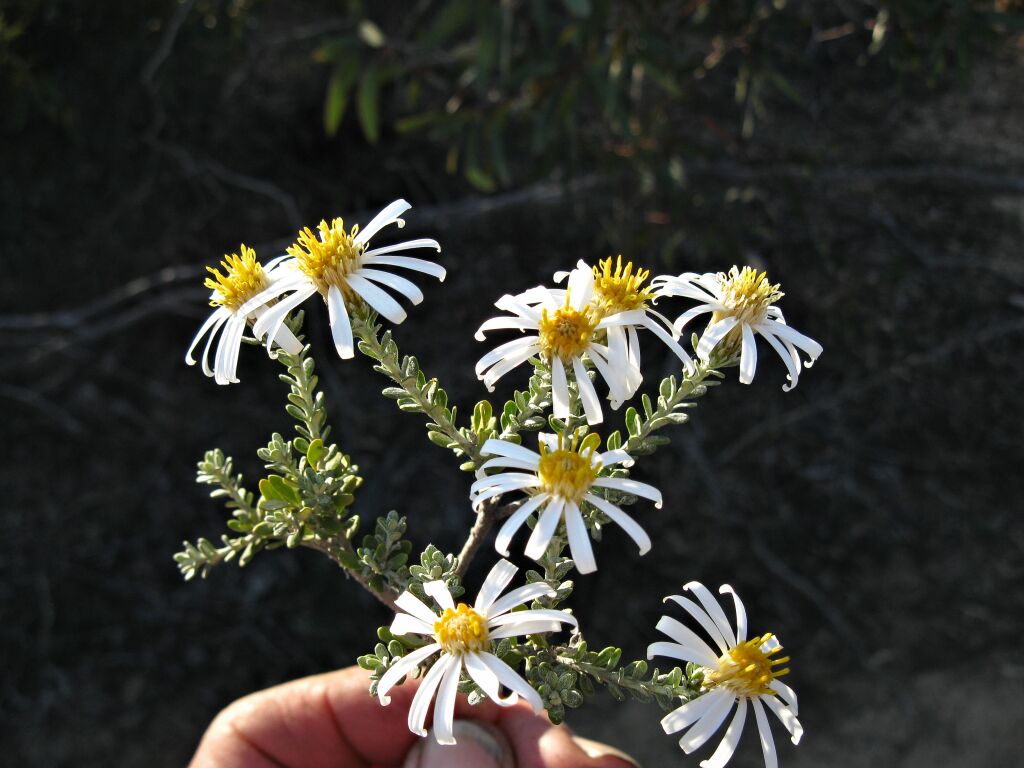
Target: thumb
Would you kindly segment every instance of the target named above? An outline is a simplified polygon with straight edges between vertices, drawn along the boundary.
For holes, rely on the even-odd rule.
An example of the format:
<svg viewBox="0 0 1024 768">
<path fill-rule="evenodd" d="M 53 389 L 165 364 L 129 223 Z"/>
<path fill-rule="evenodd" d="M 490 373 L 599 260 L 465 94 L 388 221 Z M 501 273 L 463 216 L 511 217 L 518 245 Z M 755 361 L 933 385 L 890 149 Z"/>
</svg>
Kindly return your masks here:
<svg viewBox="0 0 1024 768">
<path fill-rule="evenodd" d="M 453 733 L 457 743 L 452 745 L 440 745 L 431 737 L 418 740 L 407 756 L 402 768 L 515 768 L 514 752 L 506 737 L 497 727 L 485 722 L 470 720 L 454 720 Z"/>
</svg>

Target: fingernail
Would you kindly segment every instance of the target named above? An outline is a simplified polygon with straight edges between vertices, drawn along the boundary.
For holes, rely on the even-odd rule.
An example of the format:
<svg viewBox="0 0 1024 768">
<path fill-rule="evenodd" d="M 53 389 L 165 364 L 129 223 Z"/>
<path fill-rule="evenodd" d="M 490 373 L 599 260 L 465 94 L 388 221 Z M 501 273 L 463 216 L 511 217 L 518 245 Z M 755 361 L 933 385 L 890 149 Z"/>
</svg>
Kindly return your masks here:
<svg viewBox="0 0 1024 768">
<path fill-rule="evenodd" d="M 417 743 L 407 755 L 403 768 L 515 768 L 514 753 L 506 737 L 495 727 L 487 723 L 467 720 L 456 720 L 453 726 L 453 734 L 457 743 L 453 745 L 439 745 L 433 738 L 432 733 Z"/>
<path fill-rule="evenodd" d="M 599 758 L 609 756 L 617 758 L 626 762 L 638 768 L 642 768 L 639 762 L 634 758 L 615 747 L 578 736 L 572 736 L 572 741 L 591 758 Z"/>
</svg>

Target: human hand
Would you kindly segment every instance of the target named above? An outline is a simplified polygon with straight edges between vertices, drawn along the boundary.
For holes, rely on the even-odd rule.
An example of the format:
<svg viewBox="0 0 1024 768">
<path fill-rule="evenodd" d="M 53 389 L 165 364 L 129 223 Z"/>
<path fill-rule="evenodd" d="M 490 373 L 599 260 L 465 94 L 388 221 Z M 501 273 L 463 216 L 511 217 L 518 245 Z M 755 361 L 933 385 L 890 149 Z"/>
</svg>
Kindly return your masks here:
<svg viewBox="0 0 1024 768">
<path fill-rule="evenodd" d="M 419 681 L 409 681 L 391 691 L 392 703 L 384 708 L 368 692 L 368 672 L 355 667 L 297 680 L 246 696 L 229 705 L 214 719 L 203 738 L 189 768 L 386 768 L 574 768 L 629 768 L 638 765 L 624 754 L 608 746 L 574 737 L 566 726 L 554 726 L 543 716 L 535 715 L 525 703 L 503 709 L 488 700 L 473 707 L 461 696 L 455 708 L 457 746 L 439 746 L 431 739 L 421 739 L 410 732 L 406 724 L 407 711 Z"/>
</svg>

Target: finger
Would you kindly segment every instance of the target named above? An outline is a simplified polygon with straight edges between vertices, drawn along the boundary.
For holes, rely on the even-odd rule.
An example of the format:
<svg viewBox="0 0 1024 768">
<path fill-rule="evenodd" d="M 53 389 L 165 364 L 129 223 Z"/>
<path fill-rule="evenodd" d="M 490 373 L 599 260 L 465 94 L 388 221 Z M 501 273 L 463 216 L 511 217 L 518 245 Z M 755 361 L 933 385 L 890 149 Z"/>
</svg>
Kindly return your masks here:
<svg viewBox="0 0 1024 768">
<path fill-rule="evenodd" d="M 553 726 L 546 717 L 534 715 L 528 708 L 516 706 L 503 712 L 498 724 L 509 738 L 516 753 L 516 764 L 522 768 L 634 768 L 636 762 L 610 755 L 594 757 L 599 751 L 592 749 L 585 749 L 577 742 L 569 728 L 563 725 Z"/>
<path fill-rule="evenodd" d="M 391 691 L 392 703 L 384 708 L 369 693 L 369 672 L 353 667 L 289 682 L 239 699 L 220 713 L 206 731 L 191 764 L 191 768 L 220 768 L 278 766 L 293 768 L 363 768 L 372 764 L 399 764 L 418 737 L 409 732 L 406 721 L 409 705 L 419 681 L 409 681 Z M 498 707 L 488 701 L 473 707 L 461 696 L 456 705 L 456 716 L 495 722 Z"/>
</svg>

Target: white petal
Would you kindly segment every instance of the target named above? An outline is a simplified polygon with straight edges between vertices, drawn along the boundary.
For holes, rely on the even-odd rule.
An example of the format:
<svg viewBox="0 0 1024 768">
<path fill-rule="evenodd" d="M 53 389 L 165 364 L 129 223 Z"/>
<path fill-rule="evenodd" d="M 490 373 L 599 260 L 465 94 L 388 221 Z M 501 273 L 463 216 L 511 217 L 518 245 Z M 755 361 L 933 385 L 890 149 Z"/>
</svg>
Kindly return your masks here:
<svg viewBox="0 0 1024 768">
<path fill-rule="evenodd" d="M 443 675 L 453 660 L 458 664 L 458 660 L 448 655 L 442 655 L 427 672 L 421 682 L 412 700 L 409 711 L 407 721 L 410 731 L 421 736 L 426 736 L 427 734 L 424 724 L 431 702 Z"/>
<path fill-rule="evenodd" d="M 666 596 L 665 601 L 672 600 L 685 609 L 703 628 L 718 647 L 721 653 L 728 651 L 731 645 L 727 643 L 725 638 L 712 619 L 703 609 L 690 599 L 679 595 Z"/>
<path fill-rule="evenodd" d="M 221 334 L 214 363 L 214 373 L 216 383 L 221 384 L 236 383 L 237 360 L 239 355 L 241 340 L 246 327 L 246 322 L 243 317 L 236 315 L 228 320 Z"/>
<path fill-rule="evenodd" d="M 634 464 L 634 459 L 623 449 L 617 449 L 599 454 L 598 459 L 603 467 L 609 467 L 620 463 L 627 468 Z"/>
<path fill-rule="evenodd" d="M 218 328 L 227 320 L 231 313 L 227 308 L 221 306 L 216 309 L 204 322 L 193 338 L 191 343 L 186 353 L 185 360 L 188 365 L 194 365 L 197 361 L 193 358 L 192 354 L 202 338 L 209 331 L 215 332 L 214 327 Z"/>
<path fill-rule="evenodd" d="M 391 633 L 397 635 L 415 634 L 430 635 L 434 635 L 433 622 L 429 623 L 421 619 L 406 613 L 400 613 L 395 616 L 390 627 Z"/>
<path fill-rule="evenodd" d="M 400 229 L 404 224 L 399 217 L 412 207 L 405 199 L 397 199 L 383 209 L 367 224 L 365 228 L 361 229 L 355 238 L 356 244 L 365 244 L 375 234 L 383 228 L 395 222 L 399 222 Z"/>
<path fill-rule="evenodd" d="M 791 736 L 791 740 L 793 744 L 798 744 L 801 739 L 803 732 L 802 726 L 792 710 L 784 705 L 776 696 L 762 696 L 758 699 L 769 707 L 782 723 Z"/>
<path fill-rule="evenodd" d="M 677 334 L 681 334 L 687 324 L 700 315 L 715 311 L 713 306 L 706 305 L 702 305 L 689 310 L 679 317 L 673 324 L 673 331 Z"/>
<path fill-rule="evenodd" d="M 578 571 L 582 574 L 592 573 L 597 570 L 596 562 L 593 552 L 590 537 L 578 506 L 571 502 L 566 505 L 564 516 L 571 555 Z"/>
<path fill-rule="evenodd" d="M 777 679 L 775 679 L 767 686 L 777 693 L 785 702 L 795 717 L 798 713 L 798 703 L 797 696 L 791 687 Z"/>
<path fill-rule="evenodd" d="M 572 361 L 575 378 L 586 417 L 589 424 L 597 424 L 604 421 L 598 396 L 582 362 L 579 358 L 574 357 Z"/>
<path fill-rule="evenodd" d="M 528 609 L 523 611 L 507 612 L 501 615 L 492 616 L 488 621 L 488 627 L 513 626 L 540 621 L 569 624 L 574 627 L 578 627 L 578 623 L 575 617 L 565 611 L 552 609 Z"/>
<path fill-rule="evenodd" d="M 486 440 L 481 449 L 482 456 L 501 456 L 528 461 L 532 461 L 535 468 L 540 459 L 540 454 L 525 447 L 518 444 L 503 440 L 493 438 Z"/>
<path fill-rule="evenodd" d="M 688 371 L 694 371 L 692 359 L 677 341 L 659 325 L 648 317 L 642 325 L 656 335 L 680 360 Z"/>
<path fill-rule="evenodd" d="M 548 504 L 539 519 L 524 550 L 524 554 L 531 559 L 538 560 L 543 556 L 557 528 L 564 506 L 564 500 L 553 498 Z"/>
<path fill-rule="evenodd" d="M 791 355 L 788 349 L 775 336 L 772 332 L 773 328 L 766 324 L 757 327 L 758 332 L 773 348 L 785 364 L 788 372 L 791 385 L 795 386 L 798 380 L 800 371 L 801 364 L 799 358 Z"/>
<path fill-rule="evenodd" d="M 456 743 L 453 732 L 454 726 L 454 711 L 462 669 L 462 661 L 460 657 L 452 656 L 438 689 L 437 697 L 434 708 L 433 731 L 436 742 L 443 745 L 452 745 Z"/>
<path fill-rule="evenodd" d="M 485 384 L 489 391 L 493 391 L 495 382 L 510 371 L 519 366 L 531 357 L 537 354 L 540 349 L 539 342 L 529 347 L 521 350 L 509 357 L 507 357 L 501 362 L 495 365 L 483 375 L 477 375 Z"/>
<path fill-rule="evenodd" d="M 429 607 L 418 598 L 410 592 L 406 591 L 401 594 L 395 601 L 395 605 L 406 612 L 426 623 L 432 625 L 439 620 L 439 615 L 434 613 Z"/>
<path fill-rule="evenodd" d="M 527 487 L 541 482 L 535 473 L 515 472 L 505 472 L 488 476 L 474 482 L 471 487 L 471 495 L 492 488 L 505 487 L 512 488 Z"/>
<path fill-rule="evenodd" d="M 561 360 L 557 355 L 552 357 L 551 364 L 551 376 L 552 408 L 553 416 L 564 421 L 570 417 L 570 399 L 565 370 Z"/>
<path fill-rule="evenodd" d="M 455 605 L 449 589 L 441 579 L 424 583 L 423 588 L 427 595 L 433 599 L 439 605 L 442 610 L 447 609 L 455 610 Z"/>
<path fill-rule="evenodd" d="M 494 330 L 537 330 L 537 324 L 529 320 L 520 317 L 508 316 L 501 316 L 486 320 L 474 334 L 474 338 L 478 341 L 484 341 L 486 332 Z"/>
<path fill-rule="evenodd" d="M 463 657 L 464 667 L 471 678 L 491 700 L 501 706 L 511 706 L 516 704 L 519 698 L 518 693 L 512 691 L 508 697 L 500 697 L 500 682 L 496 674 L 483 660 L 476 652 L 468 652 Z"/>
<path fill-rule="evenodd" d="M 707 759 L 700 763 L 701 768 L 724 768 L 735 752 L 745 723 L 747 708 L 747 701 L 739 698 L 737 708 L 734 716 L 715 752 Z"/>
<path fill-rule="evenodd" d="M 591 267 L 582 268 L 578 267 L 570 273 L 567 288 L 569 295 L 569 303 L 575 310 L 580 311 L 589 303 L 593 295 L 594 277 Z"/>
<path fill-rule="evenodd" d="M 684 589 L 692 592 L 699 600 L 707 613 L 715 623 L 730 647 L 736 646 L 736 637 L 720 604 L 710 591 L 700 582 L 693 581 L 684 585 Z"/>
<path fill-rule="evenodd" d="M 663 717 L 660 722 L 666 735 L 675 733 L 687 727 L 698 720 L 723 697 L 732 698 L 727 692 L 719 689 L 693 699 Z"/>
<path fill-rule="evenodd" d="M 375 248 L 364 251 L 362 261 L 366 264 L 366 258 L 391 253 L 398 251 L 421 248 L 432 248 L 438 252 L 441 252 L 441 246 L 436 240 L 429 238 L 419 238 L 399 243 Z"/>
<path fill-rule="evenodd" d="M 729 693 L 720 698 L 686 734 L 680 739 L 679 743 L 685 753 L 689 754 L 702 746 L 721 726 L 735 702 L 735 698 Z"/>
<path fill-rule="evenodd" d="M 747 614 L 744 605 L 735 590 L 729 585 L 725 584 L 720 587 L 719 594 L 731 594 L 734 602 L 736 617 L 736 638 L 737 644 L 741 644 L 745 642 L 747 638 L 748 625 Z"/>
<path fill-rule="evenodd" d="M 416 667 L 430 656 L 440 650 L 441 646 L 437 642 L 421 648 L 411 651 L 396 661 L 387 669 L 378 682 L 377 692 L 381 705 L 388 705 L 391 699 L 386 695 L 390 690 L 401 679 L 413 671 Z"/>
<path fill-rule="evenodd" d="M 754 712 L 761 744 L 765 764 L 765 768 L 778 768 L 778 761 L 776 748 L 774 742 L 764 709 L 759 697 L 754 697 L 751 702 Z"/>
<path fill-rule="evenodd" d="M 659 490 L 651 485 L 630 479 L 622 478 L 599 477 L 593 482 L 593 486 L 607 488 L 646 498 L 654 502 L 656 508 L 662 508 L 662 496 Z"/>
<path fill-rule="evenodd" d="M 718 660 L 713 656 L 708 662 L 708 657 L 693 647 L 685 646 L 676 643 L 664 641 L 657 641 L 649 645 L 647 651 L 648 661 L 657 656 L 665 657 L 686 662 L 690 662 L 704 666 L 714 666 Z"/>
<path fill-rule="evenodd" d="M 498 552 L 505 556 L 509 556 L 509 545 L 513 537 L 529 516 L 538 506 L 550 498 L 547 494 L 539 494 L 530 498 L 507 519 L 496 536 L 495 547 Z"/>
<path fill-rule="evenodd" d="M 350 320 L 342 293 L 336 285 L 330 285 L 328 292 L 328 302 L 329 322 L 336 351 L 342 359 L 350 359 L 354 357 L 354 340 Z"/>
<path fill-rule="evenodd" d="M 533 621 L 519 624 L 507 625 L 495 628 L 488 633 L 491 640 L 496 640 L 508 637 L 524 637 L 531 634 L 543 634 L 553 632 L 557 632 L 561 630 L 561 625 L 550 621 Z"/>
<path fill-rule="evenodd" d="M 629 515 L 619 508 L 597 495 L 588 493 L 584 498 L 604 513 L 629 536 L 637 544 L 640 556 L 645 554 L 651 549 L 651 542 L 649 536 L 639 524 Z"/>
<path fill-rule="evenodd" d="M 352 273 L 347 276 L 346 280 L 350 288 L 354 291 L 376 311 L 394 324 L 399 324 L 406 319 L 407 314 L 398 302 L 380 288 L 356 273 Z"/>
<path fill-rule="evenodd" d="M 537 461 L 516 459 L 507 457 L 497 457 L 484 462 L 479 471 L 483 471 L 494 468 L 510 468 L 536 471 L 537 467 Z"/>
<path fill-rule="evenodd" d="M 702 659 L 696 662 L 703 666 L 713 668 L 717 666 L 718 657 L 706 642 L 694 632 L 674 618 L 666 616 L 662 616 L 655 628 L 664 633 L 680 644 L 697 652 Z"/>
<path fill-rule="evenodd" d="M 287 326 L 282 325 L 273 339 L 273 343 L 282 349 L 289 355 L 297 355 L 303 350 L 303 345 Z"/>
<path fill-rule="evenodd" d="M 304 291 L 310 288 L 316 290 L 308 277 L 298 271 L 278 280 L 274 280 L 268 287 L 253 296 L 239 307 L 236 313 L 247 316 L 257 308 L 292 291 Z"/>
<path fill-rule="evenodd" d="M 535 347 L 539 350 L 540 345 L 538 339 L 532 336 L 527 336 L 514 339 L 504 343 L 482 356 L 475 365 L 475 371 L 478 376 L 494 364 L 505 359 L 515 357 L 521 352 L 530 347 Z"/>
<path fill-rule="evenodd" d="M 206 376 L 211 377 L 215 375 L 213 370 L 209 364 L 209 357 L 210 349 L 218 333 L 231 316 L 228 311 L 213 327 L 209 333 L 208 338 L 201 356 L 202 370 Z"/>
<path fill-rule="evenodd" d="M 556 592 L 545 582 L 535 582 L 515 589 L 493 603 L 488 614 L 488 620 L 494 619 L 523 604 L 544 596 L 554 596 Z"/>
<path fill-rule="evenodd" d="M 743 384 L 750 384 L 753 380 L 756 369 L 757 359 L 757 350 L 753 332 L 748 324 L 742 324 L 742 338 L 739 381 Z"/>
<path fill-rule="evenodd" d="M 508 585 L 518 570 L 516 566 L 506 560 L 499 560 L 487 575 L 481 587 L 474 605 L 474 610 L 484 616 L 488 616 L 488 610 L 497 598 Z"/>
<path fill-rule="evenodd" d="M 810 362 L 807 363 L 808 368 L 819 357 L 823 350 L 822 346 L 817 342 L 802 334 L 796 331 L 784 323 L 775 323 L 772 329 L 775 334 L 785 341 L 789 342 L 802 350 L 810 357 Z"/>
<path fill-rule="evenodd" d="M 536 713 L 543 711 L 543 703 L 538 693 L 521 677 L 503 661 L 493 654 L 484 652 L 479 654 L 484 663 L 493 671 L 504 686 L 517 693 L 525 699 Z"/>
<path fill-rule="evenodd" d="M 412 257 L 377 255 L 411 246 L 407 243 L 397 245 L 366 252 L 360 261 L 364 265 L 390 266 L 403 268 L 433 276 L 443 281 L 446 275 L 445 268 L 431 261 Z"/>
<path fill-rule="evenodd" d="M 708 360 L 712 351 L 733 328 L 738 322 L 735 317 L 726 317 L 706 329 L 699 342 L 696 352 L 700 359 L 706 361 Z"/>
<path fill-rule="evenodd" d="M 388 287 L 402 294 L 413 304 L 419 304 L 424 300 L 424 293 L 411 281 L 401 276 L 370 268 L 361 267 L 357 273 L 364 278 Z"/>
</svg>

